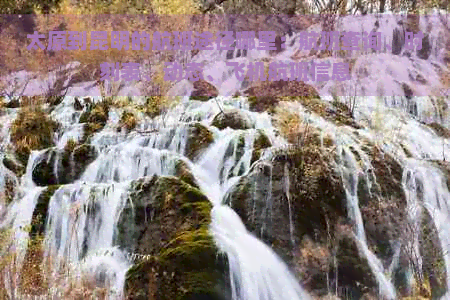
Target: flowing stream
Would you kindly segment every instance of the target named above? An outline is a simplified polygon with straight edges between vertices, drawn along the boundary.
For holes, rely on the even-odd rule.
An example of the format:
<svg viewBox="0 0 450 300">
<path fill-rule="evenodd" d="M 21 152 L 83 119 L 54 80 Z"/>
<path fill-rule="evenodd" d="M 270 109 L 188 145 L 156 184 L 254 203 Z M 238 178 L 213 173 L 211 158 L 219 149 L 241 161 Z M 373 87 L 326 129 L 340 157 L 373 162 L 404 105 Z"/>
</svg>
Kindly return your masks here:
<svg viewBox="0 0 450 300">
<path fill-rule="evenodd" d="M 123 109 L 112 107 L 106 127 L 94 136 L 91 143 L 100 154 L 86 169 L 79 180 L 61 186 L 50 198 L 45 232 L 47 253 L 70 261 L 75 270 L 94 274 L 98 281 L 109 287 L 111 298 L 122 299 L 126 271 L 132 265 L 125 252 L 116 246 L 115 229 L 133 180 L 152 175 L 175 175 L 177 161 L 184 161 L 192 172 L 201 189 L 213 204 L 211 231 L 219 248 L 228 256 L 233 300 L 293 300 L 310 298 L 286 265 L 270 248 L 247 230 L 238 216 L 231 208 L 223 204 L 224 197 L 244 175 L 250 171 L 253 146 L 258 130 L 262 130 L 270 139 L 274 148 L 285 146 L 287 142 L 278 136 L 268 114 L 251 112 L 246 98 L 217 97 L 206 102 L 190 101 L 188 96 L 192 90 L 192 84 L 184 81 L 175 86 L 168 95 L 184 95 L 179 104 L 164 115 L 150 119 L 141 114 L 137 130 L 125 133 L 115 131 Z M 336 86 L 326 83 L 311 83 L 318 89 L 323 101 L 332 101 L 331 92 L 357 87 L 360 97 L 354 113 L 355 119 L 367 128 L 358 130 L 345 126 L 337 126 L 331 122 L 308 112 L 300 103 L 282 103 L 281 107 L 306 119 L 333 139 L 338 153 L 337 168 L 344 183 L 350 220 L 354 223 L 354 234 L 360 253 L 367 259 L 378 284 L 380 299 L 397 299 L 396 290 L 391 279 L 392 272 L 397 266 L 396 259 L 388 269 L 369 248 L 360 209 L 357 189 L 360 176 L 369 177 L 370 159 L 362 149 L 364 139 L 378 145 L 387 153 L 392 154 L 404 168 L 403 185 L 407 200 L 409 222 L 420 223 L 423 208 L 429 212 L 438 230 L 447 272 L 447 285 L 450 286 L 450 238 L 449 207 L 450 193 L 447 186 L 445 174 L 430 161 L 441 160 L 450 147 L 449 139 L 440 137 L 424 124 L 434 122 L 448 128 L 450 118 L 443 115 L 438 99 L 433 97 L 374 97 L 379 90 L 398 92 L 404 83 L 415 89 L 416 94 L 428 94 L 440 84 L 438 72 L 445 67 L 441 50 L 443 33 L 437 18 L 433 19 L 422 18 L 420 26 L 428 29 L 431 51 L 427 59 L 405 50 L 395 55 L 387 51 L 378 54 L 366 53 L 356 60 L 353 81 Z M 15 245 L 21 254 L 19 262 L 25 257 L 28 234 L 20 229 L 29 225 L 39 196 L 45 190 L 33 182 L 32 173 L 37 164 L 47 157 L 46 150 L 33 152 L 13 203 L 3 217 L 3 224 L 15 228 Z M 243 89 L 242 83 L 237 81 L 230 67 L 226 66 L 226 53 L 222 51 L 207 51 L 194 56 L 194 61 L 207 63 L 205 74 L 214 76 L 213 83 L 223 96 L 230 96 Z M 62 149 L 69 139 L 80 139 L 83 130 L 78 122 L 81 113 L 73 109 L 73 97 L 67 97 L 53 110 L 52 117 L 63 125 L 62 135 L 55 137 L 56 150 Z M 186 156 L 189 123 L 200 122 L 214 134 L 214 141 L 202 154 L 191 161 Z M 253 128 L 244 130 L 220 129 L 211 126 L 212 119 L 224 109 L 234 109 L 246 116 Z M 13 108 L 2 116 L 1 148 L 9 143 L 8 129 L 17 112 Z M 379 27 L 390 40 L 394 40 L 393 28 L 397 28 L 398 16 L 391 16 Z M 232 57 L 234 62 L 249 62 L 270 56 L 267 52 L 249 51 L 246 57 Z M 413 232 L 409 246 L 417 255 L 416 265 L 421 265 L 422 258 L 418 252 L 418 232 Z M 273 59 L 291 61 L 296 48 L 289 47 Z M 376 20 L 375 16 L 361 23 L 361 30 L 371 31 Z M 8 176 L 18 180 L 0 165 L 0 188 L 5 185 L 2 179 Z M 428 80 L 426 84 L 418 85 L 412 78 L 419 74 Z M 352 28 L 354 24 L 344 18 L 340 25 L 342 30 Z M 284 184 L 290 202 L 289 189 L 290 184 L 287 177 Z M 295 34 L 287 37 L 287 43 L 298 38 Z M 321 59 L 340 61 L 338 56 Z M 369 185 L 376 183 L 376 178 L 367 180 Z M 396 72 L 396 68 L 407 71 L 401 73 Z M 450 298 L 448 292 L 442 299 Z M 408 150 L 410 157 L 406 155 L 404 149 Z M 142 131 L 151 131 L 143 136 Z"/>
</svg>

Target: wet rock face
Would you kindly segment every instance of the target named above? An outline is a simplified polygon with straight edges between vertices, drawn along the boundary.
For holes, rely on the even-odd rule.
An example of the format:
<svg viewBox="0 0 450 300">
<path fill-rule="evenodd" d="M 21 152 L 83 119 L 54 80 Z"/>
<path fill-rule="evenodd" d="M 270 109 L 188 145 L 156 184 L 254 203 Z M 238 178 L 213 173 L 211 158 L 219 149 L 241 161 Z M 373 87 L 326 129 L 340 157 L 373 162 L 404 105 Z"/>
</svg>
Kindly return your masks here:
<svg viewBox="0 0 450 300">
<path fill-rule="evenodd" d="M 42 160 L 33 168 L 32 177 L 33 181 L 39 186 L 44 186 L 56 184 L 67 184 L 79 179 L 86 168 L 90 163 L 94 161 L 97 156 L 97 152 L 93 146 L 85 144 L 77 145 L 79 144 L 70 144 L 70 141 L 65 149 L 61 151 L 54 149 L 47 150 Z"/>
<path fill-rule="evenodd" d="M 206 127 L 199 123 L 194 123 L 189 126 L 189 135 L 188 139 L 186 143 L 186 151 L 185 155 L 192 160 L 195 158 L 213 142 L 214 138 L 212 132 Z"/>
<path fill-rule="evenodd" d="M 358 189 L 357 193 L 360 200 L 360 207 L 366 231 L 367 240 L 369 245 L 377 256 L 383 259 L 389 260 L 394 254 L 393 242 L 403 238 L 404 222 L 406 215 L 406 196 L 402 187 L 403 168 L 391 156 L 382 152 L 377 146 L 373 146 L 366 149 L 372 159 L 371 162 L 373 169 L 368 171 L 368 179 L 362 175 L 359 180 Z M 368 180 L 373 183 L 370 189 L 368 185 Z"/>
<path fill-rule="evenodd" d="M 252 156 L 251 160 L 251 164 L 252 164 L 259 159 L 261 155 L 263 150 L 267 148 L 272 146 L 272 144 L 268 137 L 264 133 L 263 131 L 259 130 L 258 135 L 255 139 L 253 146 Z"/>
<path fill-rule="evenodd" d="M 120 216 L 117 233 L 115 237 L 116 243 L 127 250 L 147 255 L 151 255 L 152 259 L 137 264 L 128 271 L 125 286 L 129 299 L 220 299 L 226 294 L 225 265 L 226 261 L 222 258 L 217 259 L 217 250 L 208 230 L 211 205 L 208 199 L 196 188 L 174 177 L 163 177 L 153 176 L 152 178 L 140 179 L 134 183 L 129 195 L 132 204 L 127 205 Z"/>
<path fill-rule="evenodd" d="M 261 161 L 254 165 L 248 176 L 242 178 L 233 190 L 226 196 L 226 201 L 239 215 L 248 229 L 267 243 L 286 261 L 297 274 L 306 288 L 321 295 L 327 294 L 327 272 L 330 286 L 337 284 L 354 297 L 358 297 L 377 286 L 367 262 L 359 253 L 351 233 L 351 225 L 347 223 L 346 199 L 342 181 L 330 164 L 333 157 L 330 144 L 325 145 L 329 150 L 320 149 L 320 141 L 316 134 L 305 140 L 304 147 L 294 147 L 279 151 L 273 157 L 272 162 Z M 336 270 L 340 275 L 335 278 Z"/>
<path fill-rule="evenodd" d="M 444 258 L 444 253 L 441 246 L 439 238 L 439 233 L 429 212 L 425 210 L 421 225 L 422 233 L 419 240 L 420 246 L 420 252 L 423 258 L 423 268 L 424 277 L 428 280 L 432 299 L 437 299 L 443 296 L 448 289 L 446 281 L 447 275 Z"/>
</svg>

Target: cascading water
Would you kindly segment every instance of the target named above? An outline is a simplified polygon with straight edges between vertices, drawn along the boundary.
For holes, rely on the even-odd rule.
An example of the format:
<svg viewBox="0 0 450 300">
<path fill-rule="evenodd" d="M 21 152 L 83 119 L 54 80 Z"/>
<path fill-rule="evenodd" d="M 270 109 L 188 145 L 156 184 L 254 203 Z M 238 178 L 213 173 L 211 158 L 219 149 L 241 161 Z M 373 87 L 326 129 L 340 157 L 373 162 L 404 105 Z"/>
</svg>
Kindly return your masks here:
<svg viewBox="0 0 450 300">
<path fill-rule="evenodd" d="M 276 137 L 268 114 L 249 112 L 245 99 L 224 99 L 220 97 L 206 102 L 184 101 L 164 115 L 138 124 L 139 131 L 150 131 L 145 136 L 135 131 L 125 134 L 116 132 L 115 128 L 120 110 L 110 112 L 109 121 L 104 129 L 93 137 L 92 142 L 100 155 L 89 165 L 80 180 L 62 186 L 54 193 L 49 202 L 46 233 L 47 252 L 70 260 L 74 267 L 86 272 L 93 272 L 102 283 L 111 287 L 111 297 L 121 298 L 125 273 L 131 264 L 122 250 L 115 247 L 114 232 L 118 218 L 128 199 L 126 195 L 132 180 L 151 175 L 175 175 L 177 162 L 182 160 L 189 167 L 202 190 L 213 203 L 211 230 L 219 247 L 228 256 L 233 300 L 274 300 L 309 299 L 307 295 L 285 265 L 270 248 L 248 232 L 235 212 L 222 203 L 224 196 L 242 176 L 249 172 L 254 140 L 258 129 L 267 134 L 275 148 L 284 144 L 283 140 Z M 378 99 L 373 97 L 360 97 L 353 116 L 358 122 L 366 123 L 369 129 L 358 131 L 358 138 L 349 127 L 339 127 L 319 117 L 310 117 L 300 104 L 285 104 L 286 109 L 312 120 L 313 125 L 333 137 L 339 156 L 337 167 L 341 173 L 347 196 L 347 205 L 359 251 L 367 259 L 379 286 L 380 298 L 393 299 L 397 297 L 390 275 L 396 267 L 396 258 L 387 270 L 368 246 L 357 193 L 358 177 L 365 176 L 369 185 L 374 183 L 367 174 L 372 167 L 366 154 L 360 148 L 362 137 L 376 144 L 399 160 L 404 170 L 403 186 L 408 200 L 408 222 L 419 224 L 421 205 L 429 212 L 438 230 L 447 272 L 447 285 L 450 286 L 450 236 L 448 200 L 450 196 L 444 174 L 432 164 L 423 160 L 442 160 L 443 153 L 450 147 L 448 139 L 437 136 L 417 120 L 427 122 L 434 121 L 448 127 L 449 118 L 443 118 L 438 99 L 432 97 L 416 98 L 407 97 Z M 401 94 L 403 83 L 414 87 L 418 69 L 428 81 L 416 90 L 417 94 L 431 93 L 436 86 L 440 86 L 437 68 L 444 69 L 443 54 L 437 50 L 443 36 L 435 19 L 422 18 L 420 28 L 432 27 L 429 37 L 432 50 L 427 60 L 401 49 L 399 56 L 387 52 L 367 55 L 357 59 L 353 72 L 357 80 L 344 83 L 339 87 L 342 91 L 352 85 L 359 86 L 358 95 L 377 95 L 381 88 Z M 37 201 L 44 188 L 36 186 L 32 179 L 33 168 L 45 157 L 44 150 L 32 153 L 16 199 L 10 207 L 4 223 L 15 227 L 17 248 L 25 255 L 27 236 L 19 228 L 30 224 Z M 207 63 L 205 74 L 212 75 L 221 95 L 232 95 L 244 87 L 232 75 L 232 68 L 226 65 L 224 51 L 200 52 L 193 60 Z M 82 128 L 78 122 L 80 113 L 73 110 L 73 98 L 67 96 L 51 115 L 63 125 L 63 134 L 55 138 L 57 147 L 61 150 L 70 138 L 77 140 L 82 137 Z M 213 132 L 215 142 L 200 156 L 191 161 L 186 157 L 187 127 L 191 122 L 199 122 Z M 244 130 L 217 129 L 209 125 L 221 109 L 237 109 L 247 117 L 253 128 Z M 260 51 L 249 51 L 246 57 L 232 58 L 235 62 L 250 62 L 269 57 L 268 53 Z M 392 41 L 399 16 L 392 16 L 380 28 Z M 323 100 L 328 100 L 333 87 L 329 84 L 310 83 L 318 89 Z M 188 95 L 192 90 L 192 84 L 182 81 L 170 93 Z M 421 257 L 417 249 L 418 232 L 413 232 L 411 242 L 406 246 L 416 252 L 416 265 L 421 266 Z M 292 55 L 298 54 L 295 47 L 290 47 L 273 59 L 293 61 Z M 372 31 L 376 18 L 367 17 L 360 30 Z M 351 30 L 352 23 L 342 18 L 339 27 Z M 8 122 L 2 122 L 1 137 L 7 137 Z M 380 133 L 389 128 L 396 128 L 395 137 Z M 388 74 L 382 77 L 376 72 L 366 73 L 372 67 Z M 399 74 L 393 71 L 400 65 L 409 72 Z M 5 115 L 9 121 L 16 116 L 13 110 Z M 285 181 L 285 188 L 289 202 L 289 181 Z M 405 157 L 404 148 L 408 150 L 412 158 Z M 101 254 L 109 250 L 115 255 L 107 256 Z M 338 56 L 322 60 L 339 60 Z M 286 41 L 298 39 L 295 34 Z M 1 142 L 2 148 L 7 142 L 7 138 Z M 448 292 L 442 299 L 450 298 Z M 390 60 L 388 65 L 381 63 Z"/>
<path fill-rule="evenodd" d="M 114 234 L 118 218 L 127 200 L 127 193 L 133 180 L 152 175 L 175 175 L 177 161 L 183 161 L 190 168 L 201 189 L 213 203 L 211 230 L 220 248 L 227 256 L 229 260 L 233 299 L 258 300 L 309 299 L 282 261 L 270 248 L 248 232 L 237 215 L 231 208 L 221 203 L 226 192 L 240 177 L 248 172 L 254 140 L 259 129 L 263 130 L 277 142 L 267 114 L 260 115 L 243 110 L 256 129 L 242 130 L 218 130 L 208 125 L 219 110 L 239 107 L 246 103 L 240 99 L 226 103 L 226 98 L 220 109 L 215 99 L 203 104 L 190 101 L 181 104 L 182 110 L 176 108 L 166 117 L 164 126 L 158 123 L 160 130 L 147 136 L 131 133 L 125 137 L 113 129 L 113 123 L 108 124 L 103 131 L 95 135 L 92 142 L 99 152 L 98 156 L 86 169 L 81 178 L 73 183 L 62 186 L 50 197 L 45 235 L 48 255 L 69 260 L 75 270 L 93 273 L 99 284 L 110 288 L 110 297 L 121 298 L 126 270 L 131 266 L 124 252 L 116 248 Z M 23 198 L 16 202 L 10 210 L 10 220 L 14 220 L 14 227 L 29 225 L 38 196 L 45 188 L 34 185 L 31 175 L 37 164 L 44 158 L 45 150 L 32 154 L 25 176 L 25 185 L 28 190 Z M 209 147 L 202 156 L 193 162 L 184 157 L 189 122 L 179 122 L 184 119 L 200 121 L 214 133 L 216 142 Z M 69 120 L 65 122 L 67 133 L 76 130 L 76 125 L 70 126 L 71 117 L 59 115 L 59 120 Z M 27 234 L 22 234 L 16 241 L 27 241 Z M 69 96 L 60 105 L 71 105 Z M 104 256 L 108 249 L 116 255 Z M 140 128 L 147 128 L 148 124 L 144 122 Z"/>
</svg>

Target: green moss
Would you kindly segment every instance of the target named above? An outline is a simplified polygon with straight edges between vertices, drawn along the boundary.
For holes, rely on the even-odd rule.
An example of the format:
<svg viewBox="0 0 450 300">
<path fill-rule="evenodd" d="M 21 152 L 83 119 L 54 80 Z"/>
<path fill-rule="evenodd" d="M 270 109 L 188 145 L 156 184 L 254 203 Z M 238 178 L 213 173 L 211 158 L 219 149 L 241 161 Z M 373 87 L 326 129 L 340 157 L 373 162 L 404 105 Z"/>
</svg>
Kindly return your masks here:
<svg viewBox="0 0 450 300">
<path fill-rule="evenodd" d="M 87 111 L 83 112 L 80 116 L 79 121 L 79 123 L 87 123 L 88 121 L 88 120 L 90 113 L 89 111 Z"/>
<path fill-rule="evenodd" d="M 185 152 L 187 157 L 192 160 L 196 157 L 214 141 L 213 135 L 211 131 L 200 123 L 195 123 L 189 126 L 189 135 L 188 139 L 186 143 L 186 150 Z"/>
<path fill-rule="evenodd" d="M 172 300 L 176 299 L 180 300 L 195 294 L 213 294 L 222 274 L 218 267 L 217 260 L 217 250 L 208 228 L 211 220 L 211 204 L 201 191 L 175 177 L 169 176 L 159 177 L 155 175 L 152 179 L 144 181 L 136 181 L 132 186 L 139 190 L 142 196 L 148 197 L 156 208 L 154 221 L 142 232 L 142 236 L 153 235 L 159 242 L 153 238 L 149 240 L 152 245 L 151 250 L 154 254 L 153 260 L 140 263 L 127 271 L 126 290 L 130 299 L 147 299 L 151 298 Z"/>
<path fill-rule="evenodd" d="M 60 185 L 53 185 L 48 187 L 42 192 L 38 198 L 37 203 L 33 212 L 32 219 L 32 227 L 30 233 L 30 238 L 38 235 L 42 235 L 45 229 L 45 225 L 47 221 L 47 215 L 49 203 L 51 198 L 56 190 L 60 188 Z"/>
<path fill-rule="evenodd" d="M 267 148 L 272 146 L 272 145 L 269 139 L 265 133 L 261 130 L 258 130 L 258 135 L 254 142 L 252 156 L 251 160 L 251 164 L 252 164 L 260 158 L 263 149 Z"/>
</svg>

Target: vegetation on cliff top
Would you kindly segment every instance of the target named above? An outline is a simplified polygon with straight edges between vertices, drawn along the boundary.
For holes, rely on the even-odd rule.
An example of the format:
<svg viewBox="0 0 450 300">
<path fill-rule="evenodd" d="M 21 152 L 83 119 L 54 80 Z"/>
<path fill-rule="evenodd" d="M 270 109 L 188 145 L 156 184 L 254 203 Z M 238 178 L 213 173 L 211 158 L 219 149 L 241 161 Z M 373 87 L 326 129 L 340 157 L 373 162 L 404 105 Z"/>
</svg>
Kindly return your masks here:
<svg viewBox="0 0 450 300">
<path fill-rule="evenodd" d="M 54 133 L 59 127 L 58 123 L 49 118 L 46 112 L 38 107 L 25 107 L 20 110 L 16 120 L 12 123 L 11 130 L 11 141 L 15 148 L 16 155 L 21 163 L 25 166 L 28 162 L 28 158 L 32 150 L 39 150 L 54 146 Z"/>
</svg>

